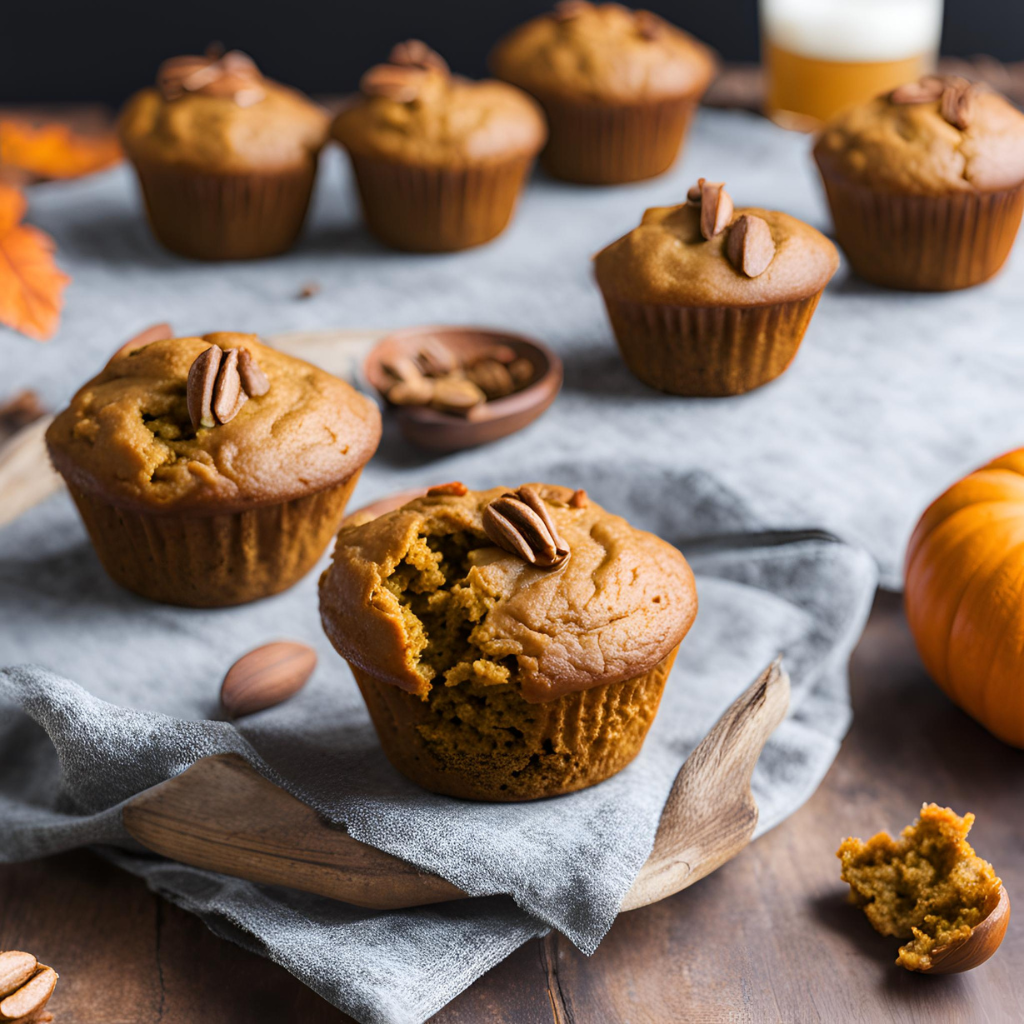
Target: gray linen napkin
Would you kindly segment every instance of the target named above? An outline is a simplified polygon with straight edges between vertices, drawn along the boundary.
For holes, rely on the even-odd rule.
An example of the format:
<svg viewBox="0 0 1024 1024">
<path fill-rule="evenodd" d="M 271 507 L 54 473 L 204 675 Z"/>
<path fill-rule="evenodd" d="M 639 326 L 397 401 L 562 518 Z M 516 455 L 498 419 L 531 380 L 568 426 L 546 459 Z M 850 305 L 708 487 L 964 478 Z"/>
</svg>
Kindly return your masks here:
<svg viewBox="0 0 1024 1024">
<path fill-rule="evenodd" d="M 152 605 L 116 588 L 102 572 L 66 497 L 58 497 L 0 533 L 0 663 L 36 663 L 0 671 L 0 859 L 22 859 L 86 844 L 110 844 L 109 855 L 168 898 L 201 916 L 214 931 L 273 958 L 344 1011 L 373 1024 L 418 1024 L 528 938 L 554 926 L 588 953 L 597 946 L 650 849 L 662 805 L 681 763 L 726 707 L 780 650 L 792 678 L 792 711 L 769 742 L 753 778 L 762 832 L 790 814 L 811 794 L 832 761 L 849 721 L 845 662 L 863 626 L 877 580 L 870 556 L 817 531 L 771 532 L 732 494 L 703 472 L 683 474 L 642 463 L 615 467 L 602 463 L 536 466 L 528 476 L 585 487 L 599 502 L 680 545 L 698 575 L 700 613 L 682 648 L 643 754 L 617 777 L 582 793 L 520 806 L 475 804 L 427 794 L 397 774 L 382 756 L 349 670 L 324 640 L 318 623 L 315 572 L 286 594 L 234 610 L 200 611 Z M 480 898 L 403 912 L 371 912 L 300 893 L 243 882 L 143 855 L 120 826 L 121 803 L 203 756 L 231 750 L 359 839 L 438 873 Z M 219 679 L 239 653 L 278 635 L 313 643 L 322 660 L 310 683 L 290 702 L 232 724 L 215 720 Z"/>
</svg>

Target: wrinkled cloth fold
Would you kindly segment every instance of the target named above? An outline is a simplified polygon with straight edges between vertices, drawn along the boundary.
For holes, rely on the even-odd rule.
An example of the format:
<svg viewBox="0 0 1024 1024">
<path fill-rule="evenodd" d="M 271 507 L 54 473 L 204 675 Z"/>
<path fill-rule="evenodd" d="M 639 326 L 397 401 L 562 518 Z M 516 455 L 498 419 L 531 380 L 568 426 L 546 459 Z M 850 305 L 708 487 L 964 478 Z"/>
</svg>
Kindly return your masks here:
<svg viewBox="0 0 1024 1024">
<path fill-rule="evenodd" d="M 637 463 L 614 468 L 602 459 L 592 464 L 551 462 L 534 466 L 531 477 L 583 486 L 598 502 L 679 545 L 694 566 L 701 604 L 696 624 L 683 643 L 656 720 L 640 756 L 619 775 L 582 793 L 526 804 L 476 804 L 428 794 L 396 773 L 384 759 L 348 668 L 329 646 L 318 625 L 315 571 L 288 593 L 245 607 L 209 612 L 152 605 L 117 588 L 102 572 L 66 497 L 58 497 L 0 532 L 0 659 L 13 667 L 0 671 L 0 859 L 25 859 L 93 843 L 160 894 L 202 917 L 215 932 L 273 959 L 357 1020 L 379 1024 L 419 1024 L 526 940 L 555 927 L 587 953 L 596 948 L 650 850 L 662 807 L 678 769 L 721 713 L 781 651 L 793 685 L 790 713 L 769 741 L 752 779 L 762 833 L 801 806 L 827 771 L 850 720 L 845 664 L 865 622 L 878 576 L 869 555 L 816 530 L 775 531 L 712 476 Z M 172 863 L 143 852 L 122 828 L 120 809 L 133 795 L 180 772 L 202 756 L 237 752 L 267 776 L 358 839 L 439 874 L 478 898 L 405 911 L 373 912 L 285 889 L 259 885 Z M 243 651 L 280 635 L 316 646 L 321 662 L 306 688 L 284 704 L 233 723 L 217 720 L 217 688 L 225 670 Z"/>
</svg>

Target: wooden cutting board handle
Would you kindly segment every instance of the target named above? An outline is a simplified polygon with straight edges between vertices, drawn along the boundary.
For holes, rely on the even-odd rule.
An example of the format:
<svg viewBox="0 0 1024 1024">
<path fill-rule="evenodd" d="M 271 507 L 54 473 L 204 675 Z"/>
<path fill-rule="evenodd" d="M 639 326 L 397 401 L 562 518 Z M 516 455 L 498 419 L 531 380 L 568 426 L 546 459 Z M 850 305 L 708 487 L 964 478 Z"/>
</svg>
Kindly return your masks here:
<svg viewBox="0 0 1024 1024">
<path fill-rule="evenodd" d="M 315 811 L 262 776 L 238 755 L 226 754 L 203 758 L 177 776 L 133 798 L 122 811 L 125 828 L 140 844 L 157 853 L 190 865 L 262 883 L 287 886 L 374 909 L 405 908 L 467 897 L 464 892 L 445 880 L 352 838 L 341 828 L 325 822 Z M 750 840 L 759 815 L 749 787 L 752 772 L 765 742 L 785 715 L 789 698 L 789 679 L 777 659 L 727 710 L 681 768 L 665 805 L 651 854 L 622 902 L 625 911 L 663 899 L 700 879 L 737 854 Z"/>
</svg>

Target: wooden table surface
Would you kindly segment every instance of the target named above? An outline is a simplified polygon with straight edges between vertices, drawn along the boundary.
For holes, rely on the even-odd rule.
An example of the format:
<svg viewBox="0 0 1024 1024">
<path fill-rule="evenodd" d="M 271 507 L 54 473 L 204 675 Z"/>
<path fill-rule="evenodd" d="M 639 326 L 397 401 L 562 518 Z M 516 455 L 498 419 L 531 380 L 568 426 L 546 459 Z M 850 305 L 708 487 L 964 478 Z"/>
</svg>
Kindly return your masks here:
<svg viewBox="0 0 1024 1024">
<path fill-rule="evenodd" d="M 802 809 L 718 872 L 667 901 L 621 916 L 595 955 L 587 959 L 560 936 L 531 941 L 432 1018 L 434 1024 L 591 1024 L 687 1022 L 999 1022 L 1024 1020 L 1024 909 L 1012 919 L 1002 948 L 991 961 L 970 974 L 944 977 L 914 976 L 892 966 L 898 942 L 874 934 L 863 915 L 846 905 L 834 850 L 844 836 L 900 827 L 912 820 L 922 801 L 933 801 L 979 815 L 972 837 L 980 854 L 993 861 L 1012 898 L 1024 899 L 1024 753 L 1004 747 L 954 708 L 928 680 L 917 658 L 897 598 L 881 594 L 851 666 L 855 722 L 824 784 Z M 151 895 L 141 882 L 84 851 L 30 863 L 0 868 L 0 948 L 25 948 L 56 968 L 62 976 L 51 1004 L 57 1024 L 283 1024 L 325 1024 L 349 1020 L 281 969 L 214 936 L 195 918 Z"/>
</svg>

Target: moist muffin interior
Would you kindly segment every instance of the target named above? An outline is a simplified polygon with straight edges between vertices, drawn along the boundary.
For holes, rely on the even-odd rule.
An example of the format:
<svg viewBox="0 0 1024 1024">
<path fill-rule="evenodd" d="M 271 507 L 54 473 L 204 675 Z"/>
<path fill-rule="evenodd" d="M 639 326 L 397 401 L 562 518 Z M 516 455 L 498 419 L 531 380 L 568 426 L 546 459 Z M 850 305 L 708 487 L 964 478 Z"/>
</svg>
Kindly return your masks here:
<svg viewBox="0 0 1024 1024">
<path fill-rule="evenodd" d="M 904 829 L 898 841 L 883 832 L 866 842 L 851 837 L 844 841 L 837 852 L 842 861 L 842 878 L 851 885 L 850 901 L 864 910 L 872 925 L 882 934 L 912 939 L 900 948 L 897 963 L 911 970 L 928 969 L 933 951 L 949 943 L 963 940 L 996 907 L 1001 883 L 990 864 L 977 856 L 965 838 L 975 818 L 972 813 L 961 818 L 948 809 L 931 804 L 923 807 L 919 821 Z"/>
</svg>

